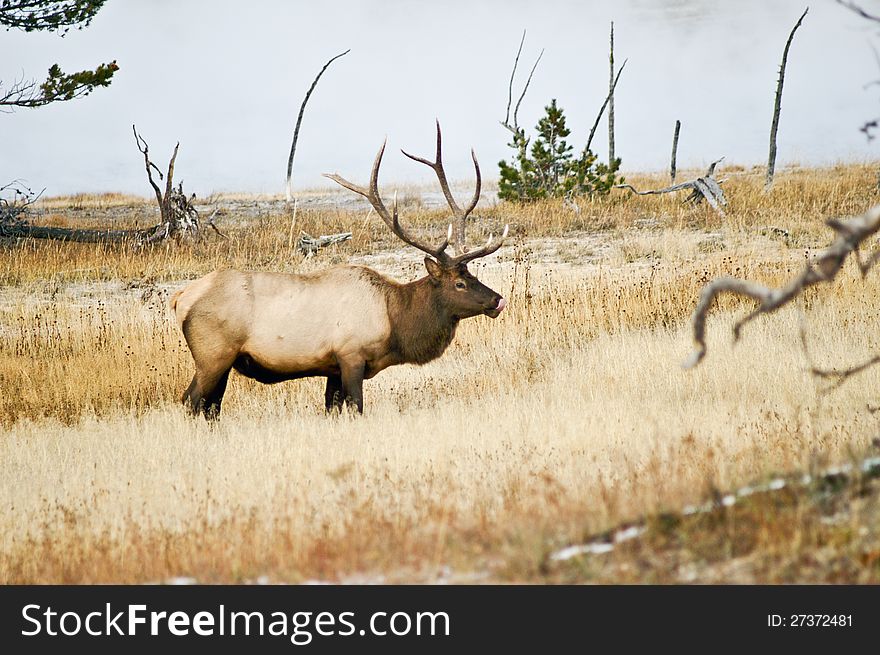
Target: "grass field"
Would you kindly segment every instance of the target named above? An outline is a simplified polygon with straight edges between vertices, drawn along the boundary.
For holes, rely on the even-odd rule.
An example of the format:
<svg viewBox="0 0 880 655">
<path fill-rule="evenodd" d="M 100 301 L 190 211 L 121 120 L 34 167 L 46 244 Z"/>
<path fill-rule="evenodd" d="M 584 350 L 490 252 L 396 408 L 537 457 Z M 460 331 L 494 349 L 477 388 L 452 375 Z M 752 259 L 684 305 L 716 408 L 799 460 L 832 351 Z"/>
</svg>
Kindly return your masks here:
<svg viewBox="0 0 880 655">
<path fill-rule="evenodd" d="M 556 201 L 521 207 L 488 202 L 481 206 L 472 241 L 511 223 L 509 245 L 471 270 L 510 301 L 499 319 L 467 319 L 444 357 L 424 367 L 394 367 L 365 384 L 366 415 L 329 418 L 323 414 L 323 385 L 315 379 L 264 387 L 234 374 L 218 425 L 188 418 L 177 400 L 192 376 L 192 361 L 166 305 L 169 292 L 218 267 L 290 271 L 316 270 L 334 263 L 365 263 L 404 281 L 423 274 L 418 252 L 400 247 L 380 220 L 362 210 L 303 205 L 293 227 L 289 210 L 270 199 L 255 213 L 235 212 L 236 195 L 217 222 L 229 239 L 209 236 L 197 244 L 163 244 L 151 249 L 30 241 L 0 244 L 0 583 L 148 582 L 188 576 L 202 582 L 270 581 L 415 582 L 879 582 L 880 574 L 879 482 L 858 476 L 832 489 L 807 484 L 692 517 L 681 511 L 745 484 L 857 460 L 877 449 L 880 366 L 829 392 L 807 372 L 811 363 L 830 368 L 866 361 L 880 348 L 880 293 L 873 275 L 863 280 L 851 262 L 831 286 L 813 289 L 790 307 L 749 324 L 739 345 L 731 345 L 730 328 L 749 303 L 725 299 L 710 317 L 709 354 L 695 371 L 679 367 L 692 348 L 688 321 L 703 283 L 725 273 L 778 285 L 832 239 L 825 218 L 860 213 L 878 201 L 876 165 L 787 170 L 766 195 L 759 172 L 727 169 L 727 217 L 669 196 L 638 198 L 615 192 L 609 199 L 581 203 L 578 214 Z M 79 226 L 148 224 L 154 211 L 148 200 L 117 195 L 42 200 L 42 223 Z M 552 553 L 647 515 L 646 534 L 611 552 L 557 561 Z M 353 240 L 304 260 L 290 245 L 300 229 L 313 235 L 352 230 Z M 447 214 L 423 206 L 410 188 L 401 219 L 425 234 L 441 234 Z M 660 177 L 630 176 L 638 188 L 662 185 Z M 801 344 L 800 329 L 808 335 L 809 359 Z"/>
</svg>

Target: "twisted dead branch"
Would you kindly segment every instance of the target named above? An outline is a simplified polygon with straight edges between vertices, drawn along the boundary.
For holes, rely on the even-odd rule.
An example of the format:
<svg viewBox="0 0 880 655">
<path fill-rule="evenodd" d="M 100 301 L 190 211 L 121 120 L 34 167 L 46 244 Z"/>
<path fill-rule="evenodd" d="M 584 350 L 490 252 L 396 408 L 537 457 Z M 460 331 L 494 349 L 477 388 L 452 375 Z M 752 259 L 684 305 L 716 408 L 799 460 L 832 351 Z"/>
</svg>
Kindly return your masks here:
<svg viewBox="0 0 880 655">
<path fill-rule="evenodd" d="M 726 293 L 752 298 L 759 303 L 758 307 L 735 323 L 733 330 L 734 343 L 738 341 L 743 327 L 759 316 L 776 311 L 796 298 L 808 287 L 833 280 L 850 254 L 854 254 L 860 272 L 863 278 L 880 259 L 880 250 L 875 251 L 866 261 L 862 261 L 859 252 L 860 246 L 880 229 L 880 204 L 861 215 L 844 220 L 830 219 L 825 223 L 836 232 L 837 236 L 827 249 L 807 264 L 801 273 L 781 288 L 776 289 L 753 282 L 730 277 L 722 277 L 712 281 L 703 287 L 698 303 L 692 318 L 693 336 L 696 349 L 683 365 L 687 369 L 694 367 L 702 361 L 706 353 L 705 330 L 707 316 L 717 296 Z M 880 361 L 877 357 L 862 365 L 841 371 L 825 371 L 812 367 L 812 373 L 817 376 L 841 381 Z"/>
<path fill-rule="evenodd" d="M 648 195 L 663 194 L 688 189 L 692 191 L 684 201 L 693 204 L 697 204 L 705 199 L 709 204 L 719 215 L 724 216 L 723 207 L 728 204 L 720 185 L 725 180 L 717 180 L 714 175 L 716 166 L 725 158 L 722 158 L 711 163 L 705 175 L 690 181 L 677 184 L 658 190 L 639 191 L 628 183 L 614 185 L 614 188 L 627 189 L 638 195 Z"/>
</svg>

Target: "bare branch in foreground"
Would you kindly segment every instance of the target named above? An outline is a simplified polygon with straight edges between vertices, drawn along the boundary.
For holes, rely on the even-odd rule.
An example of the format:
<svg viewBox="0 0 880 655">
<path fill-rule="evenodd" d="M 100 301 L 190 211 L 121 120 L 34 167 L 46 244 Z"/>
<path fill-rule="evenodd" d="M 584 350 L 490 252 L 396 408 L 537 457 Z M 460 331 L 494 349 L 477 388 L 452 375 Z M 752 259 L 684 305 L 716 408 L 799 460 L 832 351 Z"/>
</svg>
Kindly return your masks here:
<svg viewBox="0 0 880 655">
<path fill-rule="evenodd" d="M 844 220 L 830 219 L 826 222 L 838 235 L 827 249 L 806 265 L 802 273 L 778 290 L 753 282 L 730 277 L 719 278 L 705 285 L 692 318 L 693 334 L 696 349 L 684 364 L 684 368 L 692 368 L 702 361 L 706 353 L 705 328 L 707 315 L 718 295 L 724 293 L 750 297 L 760 302 L 758 307 L 738 321 L 733 328 L 734 342 L 738 341 L 742 328 L 749 322 L 760 315 L 773 312 L 787 304 L 797 297 L 807 288 L 816 284 L 833 280 L 850 254 L 855 253 L 860 272 L 864 276 L 880 259 L 880 252 L 876 252 L 864 263 L 858 258 L 858 249 L 862 243 L 880 230 L 880 204 L 861 215 Z M 823 377 L 848 377 L 867 367 L 871 363 L 854 368 L 852 373 L 826 372 L 813 369 L 814 374 Z"/>
</svg>

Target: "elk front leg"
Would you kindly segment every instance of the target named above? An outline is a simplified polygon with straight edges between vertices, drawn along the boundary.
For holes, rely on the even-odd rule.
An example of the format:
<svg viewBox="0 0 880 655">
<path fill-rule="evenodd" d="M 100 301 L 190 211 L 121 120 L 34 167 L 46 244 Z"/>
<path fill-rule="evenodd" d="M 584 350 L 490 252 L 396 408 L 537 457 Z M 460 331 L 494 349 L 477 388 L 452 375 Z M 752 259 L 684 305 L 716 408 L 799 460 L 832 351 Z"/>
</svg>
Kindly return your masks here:
<svg viewBox="0 0 880 655">
<path fill-rule="evenodd" d="M 354 406 L 361 415 L 363 412 L 363 392 L 362 392 L 365 364 L 362 360 L 357 362 L 343 363 L 340 364 L 342 389 L 342 395 L 346 403 L 349 407 Z"/>
<path fill-rule="evenodd" d="M 331 413 L 341 411 L 344 401 L 342 380 L 341 375 L 328 375 L 325 391 L 325 409 L 327 413 Z"/>
</svg>

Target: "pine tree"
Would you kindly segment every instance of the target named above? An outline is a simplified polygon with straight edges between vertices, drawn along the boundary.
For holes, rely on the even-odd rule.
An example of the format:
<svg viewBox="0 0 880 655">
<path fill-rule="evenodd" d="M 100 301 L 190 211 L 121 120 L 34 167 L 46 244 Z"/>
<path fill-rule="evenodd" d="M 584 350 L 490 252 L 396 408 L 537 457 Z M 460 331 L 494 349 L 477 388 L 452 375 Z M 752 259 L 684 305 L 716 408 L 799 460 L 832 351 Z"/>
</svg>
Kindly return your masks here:
<svg viewBox="0 0 880 655">
<path fill-rule="evenodd" d="M 499 161 L 499 198 L 505 200 L 527 202 L 550 197 L 560 197 L 576 195 L 606 195 L 615 183 L 623 180 L 616 175 L 620 165 L 619 157 L 609 164 L 598 163 L 596 155 L 585 149 L 578 158 L 574 159 L 573 148 L 565 139 L 570 135 L 562 108 L 557 105 L 556 99 L 552 99 L 536 127 L 537 136 L 529 154 L 528 146 L 529 140 L 521 128 L 508 145 L 516 151 L 513 162 Z"/>
<path fill-rule="evenodd" d="M 0 107 L 16 107 L 33 108 L 56 102 L 70 100 L 88 95 L 94 88 L 108 86 L 114 73 L 119 69 L 115 61 L 100 65 L 94 70 L 85 70 L 66 75 L 56 63 L 49 69 L 47 79 L 39 85 L 35 80 L 18 80 L 5 90 L 0 80 Z M 104 4 L 106 0 L 0 0 L 0 24 L 8 29 L 19 29 L 27 32 L 44 30 L 57 32 L 62 36 L 72 28 L 81 29 L 88 26 L 94 16 Z"/>
<path fill-rule="evenodd" d="M 571 167 L 572 147 L 564 139 L 570 135 L 570 130 L 566 127 L 564 114 L 557 104 L 556 99 L 552 99 L 551 104 L 545 107 L 545 116 L 539 120 L 536 128 L 538 136 L 531 150 L 532 158 L 544 193 L 543 197 L 558 195 L 557 191 L 568 176 Z"/>
</svg>

